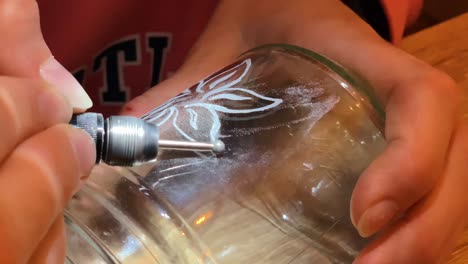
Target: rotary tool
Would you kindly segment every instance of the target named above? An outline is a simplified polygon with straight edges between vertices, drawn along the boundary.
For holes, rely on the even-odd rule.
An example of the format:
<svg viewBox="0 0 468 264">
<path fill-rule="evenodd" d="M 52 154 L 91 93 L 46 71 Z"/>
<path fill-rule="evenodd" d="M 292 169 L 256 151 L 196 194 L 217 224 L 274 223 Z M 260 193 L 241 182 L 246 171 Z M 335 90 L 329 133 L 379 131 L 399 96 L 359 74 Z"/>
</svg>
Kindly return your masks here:
<svg viewBox="0 0 468 264">
<path fill-rule="evenodd" d="M 70 124 L 87 132 L 94 140 L 96 147 L 96 163 L 104 162 L 109 165 L 116 166 L 135 166 L 156 160 L 160 148 L 181 151 L 204 151 L 223 152 L 225 147 L 223 142 L 218 140 L 214 142 L 210 143 L 187 141 L 163 140 L 159 139 L 159 130 L 156 125 L 145 121 L 139 118 L 128 116 L 111 116 L 105 120 L 101 113 L 85 113 L 81 114 L 73 115 Z"/>
</svg>

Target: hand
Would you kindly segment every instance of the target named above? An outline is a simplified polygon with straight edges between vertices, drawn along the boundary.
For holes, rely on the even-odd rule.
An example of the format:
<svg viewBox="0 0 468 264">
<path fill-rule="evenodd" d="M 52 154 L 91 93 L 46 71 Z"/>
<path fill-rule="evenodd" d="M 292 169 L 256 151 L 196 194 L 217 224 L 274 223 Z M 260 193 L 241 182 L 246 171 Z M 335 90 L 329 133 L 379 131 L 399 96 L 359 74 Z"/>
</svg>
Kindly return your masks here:
<svg viewBox="0 0 468 264">
<path fill-rule="evenodd" d="M 0 225 L 0 263 L 64 263 L 65 241 L 65 232 L 62 211 L 67 202 L 83 183 L 94 163 L 95 155 L 92 139 L 83 132 L 66 124 L 70 120 L 73 109 L 82 110 L 91 107 L 91 101 L 70 73 L 54 60 L 41 35 L 36 1 L 2 0 L 0 4 L 0 34 L 2 38 L 0 53 L 0 121 L 2 128 L 0 132 Z"/>
<path fill-rule="evenodd" d="M 221 3 L 206 30 L 194 47 L 186 62 L 176 74 L 145 94 L 136 98 L 123 109 L 125 114 L 141 115 L 221 67 L 233 61 L 240 53 L 259 45 L 269 43 L 290 43 L 310 49 L 325 55 L 357 72 L 371 84 L 386 110 L 385 134 L 388 144 L 383 154 L 377 158 L 361 176 L 353 193 L 351 206 L 352 220 L 361 235 L 366 236 L 385 230 L 382 236 L 366 248 L 355 263 L 436 263 L 447 256 L 464 226 L 468 217 L 466 211 L 468 203 L 465 190 L 468 185 L 466 151 L 468 147 L 466 121 L 461 121 L 458 113 L 461 101 L 461 91 L 449 77 L 392 46 L 383 40 L 350 10 L 337 0 L 305 0 L 292 3 L 279 0 L 258 1 L 236 0 L 226 0 Z M 404 213 L 405 217 L 399 220 L 389 229 L 384 229 L 396 216 Z"/>
</svg>

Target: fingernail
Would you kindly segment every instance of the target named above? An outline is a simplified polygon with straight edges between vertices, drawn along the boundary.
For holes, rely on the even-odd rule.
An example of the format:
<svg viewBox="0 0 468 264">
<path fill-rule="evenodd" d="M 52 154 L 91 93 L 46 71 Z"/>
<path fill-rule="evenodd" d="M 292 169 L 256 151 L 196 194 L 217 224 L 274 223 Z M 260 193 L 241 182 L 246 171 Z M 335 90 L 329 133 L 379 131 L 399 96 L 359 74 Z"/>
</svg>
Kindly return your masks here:
<svg viewBox="0 0 468 264">
<path fill-rule="evenodd" d="M 59 92 L 65 96 L 75 110 L 85 110 L 92 107 L 92 102 L 90 98 L 78 81 L 74 78 L 72 74 L 65 69 L 54 57 L 50 57 L 48 60 L 43 63 L 40 67 L 40 73 L 43 79 L 55 87 Z"/>
<path fill-rule="evenodd" d="M 86 179 L 91 171 L 95 164 L 96 154 L 96 148 L 93 140 L 88 134 L 77 128 L 73 128 L 73 131 L 70 139 L 76 156 L 78 160 L 80 172 L 80 180 Z"/>
<path fill-rule="evenodd" d="M 378 203 L 368 209 L 364 212 L 359 220 L 357 225 L 357 229 L 359 233 L 362 237 L 368 237 L 374 234 L 384 226 L 392 219 L 394 218 L 398 211 L 398 207 L 396 203 L 390 200 L 386 200 Z"/>
</svg>

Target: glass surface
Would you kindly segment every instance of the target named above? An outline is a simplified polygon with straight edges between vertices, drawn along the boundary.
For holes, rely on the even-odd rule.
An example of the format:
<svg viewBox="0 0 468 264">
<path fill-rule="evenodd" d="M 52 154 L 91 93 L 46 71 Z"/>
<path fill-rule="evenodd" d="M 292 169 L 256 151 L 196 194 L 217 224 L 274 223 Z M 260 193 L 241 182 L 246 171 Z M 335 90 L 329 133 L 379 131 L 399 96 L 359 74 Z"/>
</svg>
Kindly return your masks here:
<svg viewBox="0 0 468 264">
<path fill-rule="evenodd" d="M 72 200 L 66 210 L 68 250 L 66 260 L 71 263 L 260 263 L 350 263 L 366 243 L 357 233 L 350 222 L 349 205 L 352 190 L 360 174 L 386 145 L 380 129 L 383 122 L 382 112 L 363 84 L 341 67 L 320 55 L 295 47 L 283 45 L 270 45 L 255 49 L 242 55 L 239 60 L 193 86 L 147 114 L 143 118 L 160 126 L 162 139 L 209 142 L 220 138 L 227 148 L 222 154 L 162 150 L 156 162 L 139 167 L 127 168 L 100 165 L 95 168 L 87 184 Z"/>
</svg>

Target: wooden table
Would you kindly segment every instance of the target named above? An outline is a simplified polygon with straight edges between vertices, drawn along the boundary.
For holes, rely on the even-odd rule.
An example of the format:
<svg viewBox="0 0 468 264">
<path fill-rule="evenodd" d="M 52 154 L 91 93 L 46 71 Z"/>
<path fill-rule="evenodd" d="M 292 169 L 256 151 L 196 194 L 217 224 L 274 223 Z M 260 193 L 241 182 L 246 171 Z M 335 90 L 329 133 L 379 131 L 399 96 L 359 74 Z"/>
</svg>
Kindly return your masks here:
<svg viewBox="0 0 468 264">
<path fill-rule="evenodd" d="M 468 13 L 467 13 L 409 36 L 405 38 L 399 46 L 404 50 L 423 60 L 448 74 L 468 93 Z M 468 228 L 466 228 L 462 238 L 454 252 L 452 258 L 448 263 L 455 264 L 468 263 Z M 468 116 L 468 102 L 465 105 L 465 112 Z"/>
</svg>

